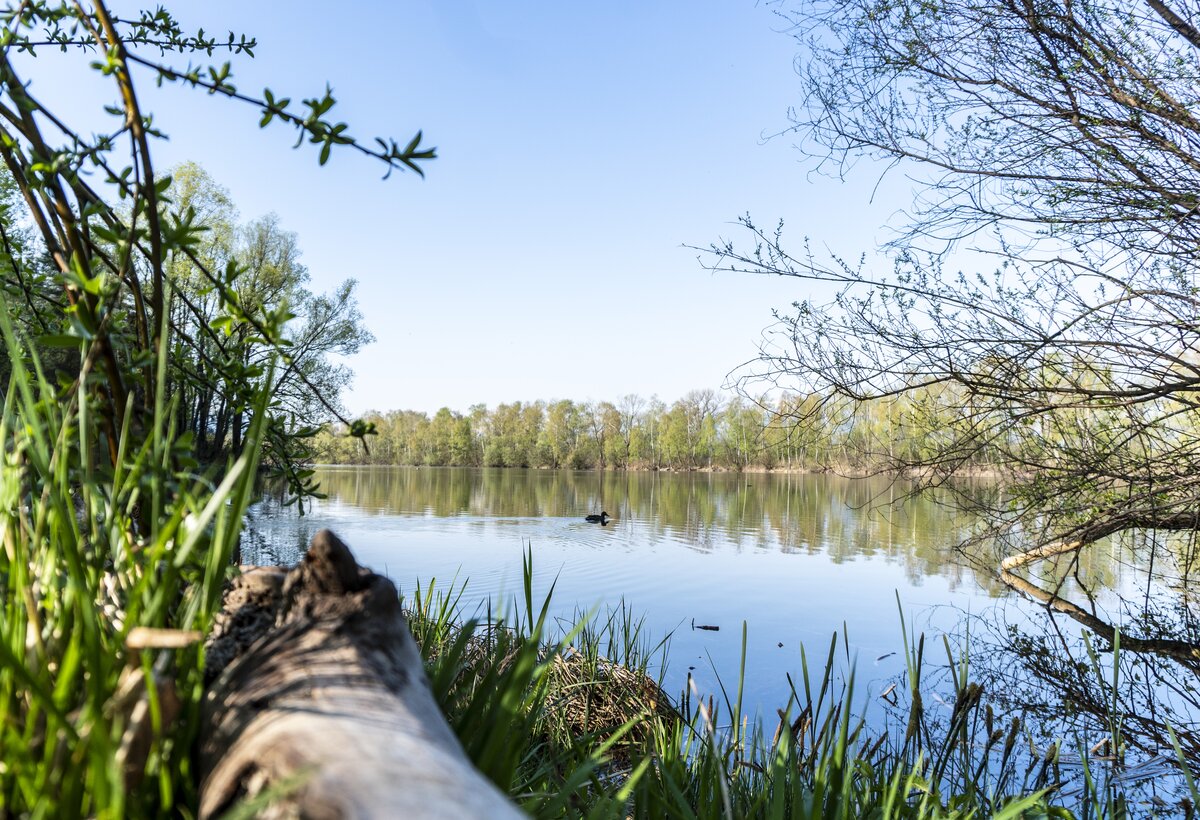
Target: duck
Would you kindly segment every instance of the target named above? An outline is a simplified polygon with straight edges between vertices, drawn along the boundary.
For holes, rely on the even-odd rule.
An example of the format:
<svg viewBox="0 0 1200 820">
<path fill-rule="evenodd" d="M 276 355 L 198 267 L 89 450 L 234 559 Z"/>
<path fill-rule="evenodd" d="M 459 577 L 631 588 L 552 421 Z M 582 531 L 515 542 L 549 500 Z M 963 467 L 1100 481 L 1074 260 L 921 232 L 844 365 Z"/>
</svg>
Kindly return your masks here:
<svg viewBox="0 0 1200 820">
<path fill-rule="evenodd" d="M 599 514 L 588 514 L 585 519 L 588 523 L 599 523 L 603 526 L 606 525 L 610 517 L 606 511 L 603 511 Z"/>
</svg>

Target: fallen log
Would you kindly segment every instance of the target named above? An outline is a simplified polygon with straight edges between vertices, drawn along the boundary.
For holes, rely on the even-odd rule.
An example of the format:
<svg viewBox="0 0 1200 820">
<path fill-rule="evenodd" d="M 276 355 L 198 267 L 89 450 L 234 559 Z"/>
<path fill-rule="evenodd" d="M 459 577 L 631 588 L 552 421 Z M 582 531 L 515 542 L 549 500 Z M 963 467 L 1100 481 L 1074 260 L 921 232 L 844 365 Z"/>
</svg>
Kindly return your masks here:
<svg viewBox="0 0 1200 820">
<path fill-rule="evenodd" d="M 469 762 L 430 693 L 418 650 L 402 614 L 396 589 L 389 580 L 358 566 L 347 547 L 332 533 L 324 529 L 315 536 L 303 561 L 289 572 L 273 567 L 247 571 L 234 582 L 207 645 L 207 673 L 211 679 L 203 706 L 199 761 L 202 781 L 200 817 L 211 818 L 248 799 L 272 797 L 259 817 L 366 818 L 515 818 L 525 816 Z"/>
</svg>

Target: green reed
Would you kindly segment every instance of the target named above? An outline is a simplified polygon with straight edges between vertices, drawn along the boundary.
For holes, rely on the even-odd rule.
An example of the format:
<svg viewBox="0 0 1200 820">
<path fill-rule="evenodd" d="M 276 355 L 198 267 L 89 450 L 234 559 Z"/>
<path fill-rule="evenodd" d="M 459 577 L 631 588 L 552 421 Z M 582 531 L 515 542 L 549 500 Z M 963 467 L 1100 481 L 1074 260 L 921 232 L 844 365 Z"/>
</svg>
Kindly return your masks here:
<svg viewBox="0 0 1200 820">
<path fill-rule="evenodd" d="M 176 436 L 176 408 L 166 397 L 165 353 L 158 358 L 153 409 L 135 419 L 132 396 L 116 441 L 102 433 L 96 383 L 89 382 L 87 342 L 80 342 L 83 371 L 73 384 L 52 384 L 30 346 L 15 334 L 6 309 L 0 309 L 0 333 L 12 370 L 0 411 L 0 541 L 0 816 L 116 818 L 190 814 L 196 802 L 196 776 L 192 756 L 203 689 L 203 650 L 199 641 L 217 607 L 253 487 L 268 396 L 260 392 L 243 452 L 218 471 L 202 472 L 190 457 L 188 436 Z"/>
<path fill-rule="evenodd" d="M 771 725 L 743 713 L 746 637 L 736 686 L 718 685 L 719 697 L 700 698 L 690 690 L 665 705 L 629 694 L 656 682 L 648 671 L 665 667 L 668 644 L 650 642 L 628 605 L 601 616 L 581 612 L 551 633 L 547 621 L 550 597 L 534 605 L 530 560 L 525 558 L 523 599 L 501 617 L 492 606 L 476 620 L 458 618 L 465 585 L 453 584 L 445 591 L 427 585 L 405 604 L 439 701 L 471 757 L 494 778 L 497 758 L 507 762 L 498 781 L 533 817 L 813 818 L 1128 817 L 1125 797 L 1083 762 L 1083 797 L 1066 809 L 1060 796 L 1060 742 L 1038 752 L 1020 719 L 1000 720 L 972 678 L 968 651 L 956 654 L 944 640 L 946 676 L 933 683 L 924 635 L 912 635 L 901 612 L 905 670 L 888 728 L 872 734 L 863 720 L 853 670 L 842 680 L 837 670 L 854 667 L 846 634 L 835 635 L 816 666 L 802 648 L 800 679 L 792 681 L 790 698 Z M 949 686 L 950 719 L 935 722 L 925 704 L 938 686 Z M 625 709 L 598 722 L 585 719 L 613 703 Z M 579 662 L 571 675 L 561 674 L 563 656 Z M 630 674 L 613 674 L 615 664 Z"/>
</svg>

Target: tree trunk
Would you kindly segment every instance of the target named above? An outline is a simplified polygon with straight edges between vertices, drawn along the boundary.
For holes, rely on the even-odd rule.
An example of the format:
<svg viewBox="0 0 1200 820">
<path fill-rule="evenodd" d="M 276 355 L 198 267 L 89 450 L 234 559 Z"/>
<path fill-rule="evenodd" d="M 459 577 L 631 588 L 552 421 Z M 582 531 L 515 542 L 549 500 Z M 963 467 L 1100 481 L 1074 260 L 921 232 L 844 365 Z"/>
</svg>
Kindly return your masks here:
<svg viewBox="0 0 1200 820">
<path fill-rule="evenodd" d="M 244 412 L 242 409 L 238 409 L 233 415 L 231 426 L 231 451 L 235 453 L 242 449 L 242 438 L 245 425 Z"/>
<path fill-rule="evenodd" d="M 210 456 L 214 456 L 218 455 L 224 451 L 229 415 L 229 403 L 226 397 L 222 396 L 219 403 L 214 435 L 211 443 Z"/>
<path fill-rule="evenodd" d="M 208 430 L 212 401 L 212 393 L 204 390 L 198 398 L 198 418 L 196 424 L 196 451 L 202 459 L 207 455 L 208 441 Z"/>
<path fill-rule="evenodd" d="M 368 818 L 488 817 L 515 818 L 524 815 L 470 764 L 429 691 L 418 650 L 401 613 L 397 592 L 390 581 L 358 566 L 347 547 L 328 530 L 318 532 L 301 564 L 289 572 L 279 568 L 260 568 L 246 572 L 233 583 L 209 641 L 207 658 L 210 683 L 204 704 L 200 753 L 202 818 L 218 816 L 239 802 L 274 790 L 275 796 L 259 817 Z"/>
</svg>

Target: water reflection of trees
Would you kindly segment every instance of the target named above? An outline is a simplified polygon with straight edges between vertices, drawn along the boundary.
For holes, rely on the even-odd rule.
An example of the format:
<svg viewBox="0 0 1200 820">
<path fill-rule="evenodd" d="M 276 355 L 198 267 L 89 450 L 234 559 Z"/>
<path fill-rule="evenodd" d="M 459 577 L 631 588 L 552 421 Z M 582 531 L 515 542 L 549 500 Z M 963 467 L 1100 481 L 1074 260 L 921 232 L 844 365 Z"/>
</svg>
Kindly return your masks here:
<svg viewBox="0 0 1200 820">
<path fill-rule="evenodd" d="M 1023 714 L 1030 729 L 1048 743 L 1055 737 L 1067 737 L 1087 750 L 1093 766 L 1125 785 L 1151 780 L 1176 762 L 1172 731 L 1190 769 L 1200 768 L 1200 622 L 1193 576 L 1196 542 L 1194 533 L 1156 533 L 1144 530 L 1123 533 L 1080 549 L 997 572 L 998 577 L 1040 607 L 1041 612 L 1025 610 L 1010 621 L 997 612 L 974 635 L 976 671 L 996 703 Z"/>
<path fill-rule="evenodd" d="M 986 555 L 964 556 L 947 548 L 964 540 L 975 524 L 971 515 L 958 509 L 950 495 L 909 498 L 906 486 L 885 480 L 848 479 L 825 475 L 569 471 L 502 469 L 357 467 L 323 469 L 318 476 L 331 501 L 348 503 L 370 514 L 384 513 L 433 516 L 574 517 L 605 509 L 619 520 L 634 520 L 655 540 L 671 540 L 697 550 L 759 550 L 828 555 L 835 563 L 877 558 L 901 565 L 913 585 L 934 574 L 947 579 L 953 587 L 970 580 L 995 597 L 1008 591 L 993 571 L 973 572 L 970 564 L 986 565 Z M 1089 552 L 1069 573 L 1102 588 L 1120 582 L 1134 553 L 1117 545 Z M 1047 561 L 1038 571 L 1053 573 L 1055 565 Z M 979 492 L 993 492 L 985 484 Z"/>
<path fill-rule="evenodd" d="M 1131 786 L 1161 774 L 1178 762 L 1171 735 L 1177 738 L 1184 761 L 1194 772 L 1200 764 L 1200 660 L 1121 650 L 1118 655 L 1084 631 L 1073 620 L 1047 610 L 1047 617 L 1032 622 L 1004 623 L 974 633 L 973 652 L 975 675 L 983 684 L 989 703 L 1020 716 L 1041 749 L 1062 738 L 1066 754 L 1081 750 L 1088 758 L 1094 774 Z M 1123 625 L 1131 629 L 1145 629 L 1161 618 L 1177 620 L 1179 614 L 1161 608 L 1148 619 L 1131 619 Z"/>
<path fill-rule="evenodd" d="M 935 574 L 953 586 L 969 583 L 996 597 L 1012 594 L 999 571 L 995 548 L 960 551 L 950 547 L 969 542 L 977 519 L 960 509 L 962 486 L 954 495 L 909 497 L 906 486 L 885 481 L 788 474 L 638 473 L 499 469 L 361 468 L 323 469 L 318 476 L 330 500 L 369 514 L 574 519 L 601 509 L 638 528 L 638 541 L 668 541 L 699 551 L 766 551 L 824 555 L 837 564 L 871 559 L 898 565 L 914 585 Z M 972 628 L 972 666 L 996 708 L 1022 716 L 1044 750 L 1056 736 L 1091 747 L 1111 734 L 1114 715 L 1123 729 L 1128 767 L 1104 759 L 1105 746 L 1096 751 L 1093 766 L 1113 765 L 1115 774 L 1144 771 L 1131 764 L 1171 756 L 1167 726 L 1174 727 L 1189 758 L 1200 763 L 1200 732 L 1194 717 L 1200 713 L 1200 658 L 1187 654 L 1187 646 L 1200 643 L 1200 623 L 1192 590 L 1195 543 L 1184 537 L 1152 539 L 1144 532 L 1101 540 L 1084 550 L 1052 556 L 1021 567 L 1021 576 L 1054 596 L 1054 606 L 997 608 L 987 629 Z M 1103 629 L 1055 608 L 1073 600 L 1085 613 L 1142 641 L 1123 652 L 1117 688 L 1111 685 L 1112 654 Z M 985 503 L 994 504 L 1002 491 L 986 482 L 972 489 Z M 1079 637 L 1089 632 L 1099 666 L 1093 669 Z"/>
</svg>

